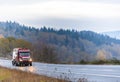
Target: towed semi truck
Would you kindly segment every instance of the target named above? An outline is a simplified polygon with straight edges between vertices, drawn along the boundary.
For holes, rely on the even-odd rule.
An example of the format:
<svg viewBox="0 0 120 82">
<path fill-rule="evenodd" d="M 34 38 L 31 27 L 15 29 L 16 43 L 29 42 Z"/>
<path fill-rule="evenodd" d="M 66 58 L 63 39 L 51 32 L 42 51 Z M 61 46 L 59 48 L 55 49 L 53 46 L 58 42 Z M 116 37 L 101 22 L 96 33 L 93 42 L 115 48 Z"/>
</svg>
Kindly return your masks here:
<svg viewBox="0 0 120 82">
<path fill-rule="evenodd" d="M 32 66 L 32 59 L 30 55 L 30 50 L 25 48 L 15 48 L 13 49 L 12 60 L 12 65 L 19 66 L 24 66 L 22 65 L 28 66 L 30 66 L 28 65 Z"/>
</svg>

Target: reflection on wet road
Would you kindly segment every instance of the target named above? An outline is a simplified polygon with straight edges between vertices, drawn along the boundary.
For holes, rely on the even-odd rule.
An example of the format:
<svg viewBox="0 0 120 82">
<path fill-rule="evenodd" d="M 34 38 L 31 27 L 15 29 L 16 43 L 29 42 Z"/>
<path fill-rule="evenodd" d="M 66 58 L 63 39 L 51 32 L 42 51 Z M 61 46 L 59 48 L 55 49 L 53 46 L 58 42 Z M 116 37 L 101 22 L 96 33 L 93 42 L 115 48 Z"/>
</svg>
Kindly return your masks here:
<svg viewBox="0 0 120 82">
<path fill-rule="evenodd" d="M 18 69 L 24 71 L 33 72 L 34 73 L 36 69 L 32 66 L 28 67 L 30 66 L 26 67 L 18 67 Z"/>
<path fill-rule="evenodd" d="M 35 62 L 34 61 L 33 66 L 20 67 L 12 66 L 11 61 L 12 60 L 8 60 L 0 59 L 0 65 L 6 67 L 13 69 L 18 69 L 24 71 L 26 71 L 42 75 L 46 75 L 52 77 L 58 77 L 62 76 L 62 77 L 66 76 L 70 78 L 72 81 L 76 81 L 78 79 L 83 77 L 89 79 L 87 80 L 94 82 L 92 81 L 99 82 L 120 82 L 120 73 L 119 69 L 120 71 L 120 66 L 118 65 L 71 65 L 55 64 L 51 64 L 39 63 Z"/>
</svg>

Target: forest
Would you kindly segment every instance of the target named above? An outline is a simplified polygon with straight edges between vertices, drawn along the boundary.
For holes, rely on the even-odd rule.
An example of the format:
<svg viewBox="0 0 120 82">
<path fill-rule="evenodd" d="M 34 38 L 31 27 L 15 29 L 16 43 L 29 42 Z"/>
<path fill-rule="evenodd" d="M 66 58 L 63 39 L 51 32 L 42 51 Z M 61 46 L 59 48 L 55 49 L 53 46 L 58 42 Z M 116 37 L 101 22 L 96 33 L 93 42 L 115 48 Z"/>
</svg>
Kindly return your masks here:
<svg viewBox="0 0 120 82">
<path fill-rule="evenodd" d="M 5 22 L 0 22 L 0 33 L 2 37 L 1 39 L 0 37 L 0 56 L 9 57 L 10 57 L 12 53 L 12 49 L 16 47 L 22 47 L 29 48 L 31 49 L 31 53 L 34 61 L 37 61 L 51 63 L 79 63 L 84 61 L 85 62 L 97 61 L 98 60 L 103 61 L 115 59 L 119 60 L 120 58 L 120 41 L 119 39 L 115 39 L 108 36 L 104 35 L 91 31 L 80 31 L 72 30 L 66 29 L 68 30 L 61 29 L 57 30 L 53 28 L 42 26 L 44 27 L 37 28 L 23 25 L 19 25 L 21 24 L 14 22 L 9 21 Z"/>
</svg>

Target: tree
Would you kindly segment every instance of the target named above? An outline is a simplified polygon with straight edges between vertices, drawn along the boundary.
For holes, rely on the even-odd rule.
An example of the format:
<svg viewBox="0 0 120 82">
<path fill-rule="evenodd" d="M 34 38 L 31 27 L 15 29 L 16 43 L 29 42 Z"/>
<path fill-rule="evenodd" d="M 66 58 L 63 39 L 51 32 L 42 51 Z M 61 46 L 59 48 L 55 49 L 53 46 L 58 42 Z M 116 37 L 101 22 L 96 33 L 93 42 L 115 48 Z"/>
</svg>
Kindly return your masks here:
<svg viewBox="0 0 120 82">
<path fill-rule="evenodd" d="M 106 52 L 103 50 L 98 50 L 96 58 L 98 60 L 105 61 L 106 59 Z"/>
</svg>

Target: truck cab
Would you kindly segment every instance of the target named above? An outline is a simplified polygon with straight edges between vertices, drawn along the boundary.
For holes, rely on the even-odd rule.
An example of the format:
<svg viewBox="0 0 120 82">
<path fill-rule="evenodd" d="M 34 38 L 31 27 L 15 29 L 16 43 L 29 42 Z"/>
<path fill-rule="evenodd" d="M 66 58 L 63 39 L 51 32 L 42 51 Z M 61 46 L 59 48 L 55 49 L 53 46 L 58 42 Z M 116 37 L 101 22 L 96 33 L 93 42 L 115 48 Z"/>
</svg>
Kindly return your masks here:
<svg viewBox="0 0 120 82">
<path fill-rule="evenodd" d="M 32 59 L 30 54 L 30 50 L 25 48 L 15 48 L 13 49 L 12 60 L 12 65 L 19 66 L 24 66 L 22 65 L 28 66 L 28 65 L 32 66 Z"/>
</svg>

